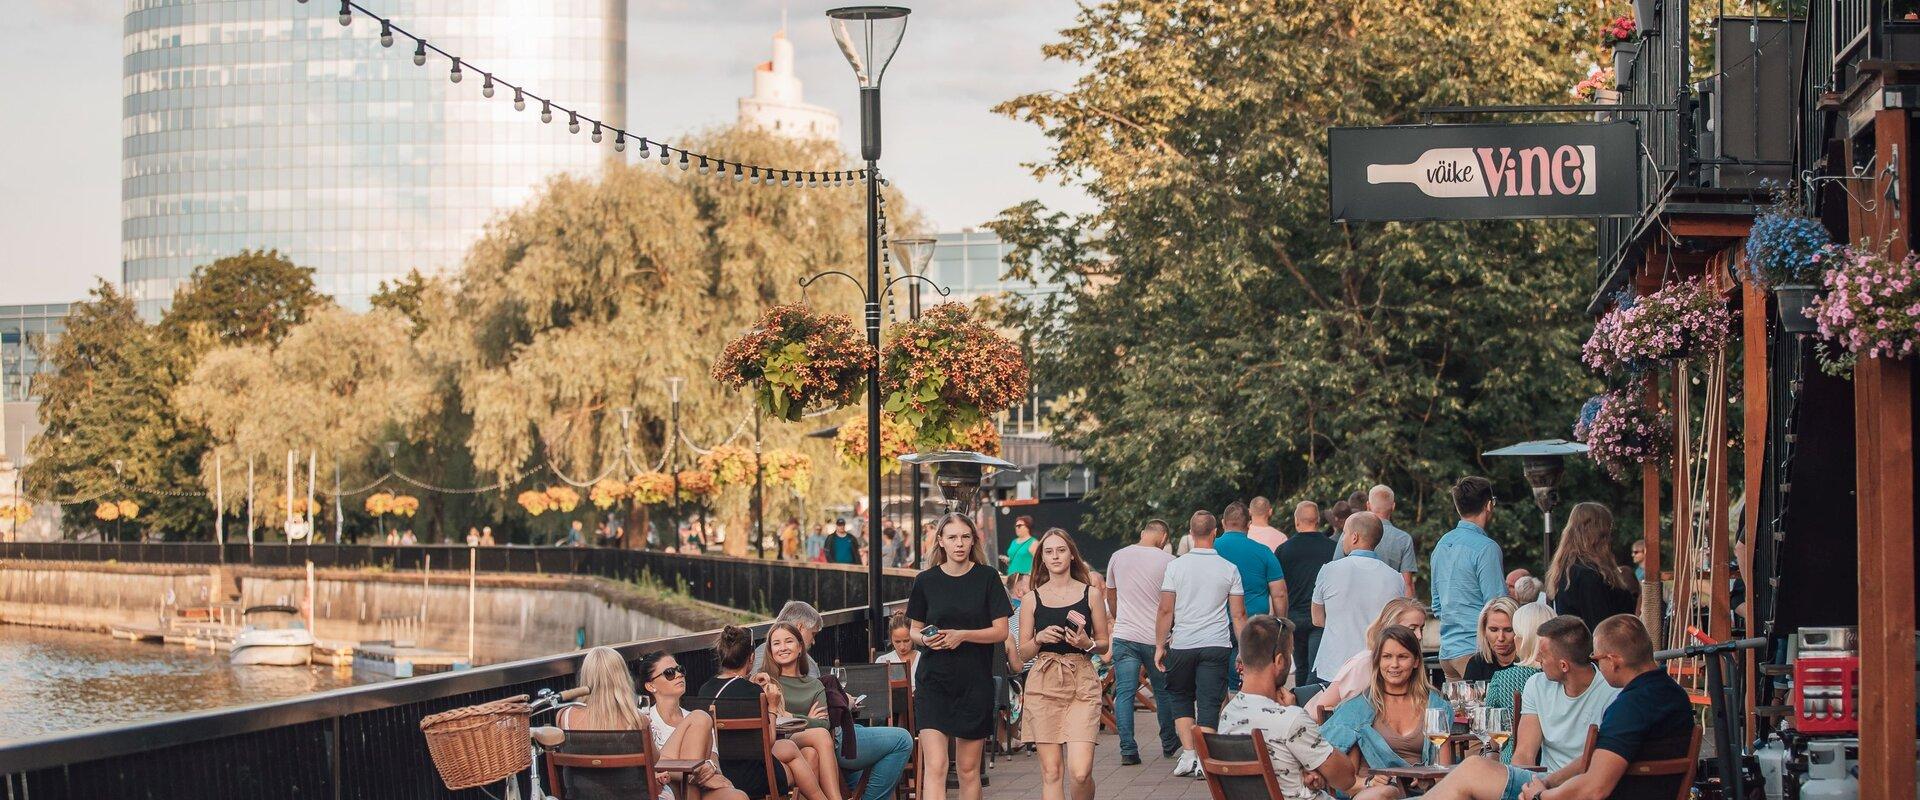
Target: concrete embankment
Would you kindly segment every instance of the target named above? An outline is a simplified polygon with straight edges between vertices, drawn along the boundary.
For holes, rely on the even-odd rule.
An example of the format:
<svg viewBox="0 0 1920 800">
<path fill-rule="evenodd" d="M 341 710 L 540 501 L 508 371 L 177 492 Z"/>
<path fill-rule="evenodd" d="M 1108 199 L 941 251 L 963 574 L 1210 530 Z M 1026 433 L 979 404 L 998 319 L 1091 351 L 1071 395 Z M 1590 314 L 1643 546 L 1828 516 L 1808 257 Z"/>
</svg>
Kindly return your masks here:
<svg viewBox="0 0 1920 800">
<path fill-rule="evenodd" d="M 113 626 L 152 627 L 167 610 L 230 600 L 246 606 L 274 604 L 306 606 L 307 584 L 304 570 L 245 567 L 211 568 L 202 566 L 28 561 L 0 561 L 0 622 L 103 632 Z M 744 617 L 728 609 L 702 604 L 666 591 L 596 577 L 478 575 L 473 595 L 475 650 L 480 662 L 489 663 L 567 651 L 585 645 L 610 644 L 709 629 Z M 377 570 L 318 570 L 314 587 L 315 632 L 321 639 L 352 642 L 400 636 L 414 640 L 421 646 L 463 653 L 467 650 L 469 598 L 467 573 L 396 572 Z"/>
</svg>

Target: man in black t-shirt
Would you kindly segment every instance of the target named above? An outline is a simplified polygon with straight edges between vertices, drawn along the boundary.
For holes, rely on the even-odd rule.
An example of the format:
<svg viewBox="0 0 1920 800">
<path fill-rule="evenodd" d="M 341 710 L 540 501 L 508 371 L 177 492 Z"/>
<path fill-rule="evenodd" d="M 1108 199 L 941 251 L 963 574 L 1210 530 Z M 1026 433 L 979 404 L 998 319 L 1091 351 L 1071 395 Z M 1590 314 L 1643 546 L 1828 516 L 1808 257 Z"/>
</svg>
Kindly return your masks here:
<svg viewBox="0 0 1920 800">
<path fill-rule="evenodd" d="M 1338 543 L 1330 536 L 1319 529 L 1320 513 L 1316 503 L 1306 501 L 1298 504 L 1294 512 L 1295 534 L 1274 550 L 1286 577 L 1287 594 L 1286 616 L 1295 625 L 1295 633 L 1292 637 L 1296 686 L 1314 682 L 1312 670 L 1322 636 L 1322 628 L 1313 625 L 1311 614 L 1312 598 L 1320 569 L 1335 557 Z"/>
</svg>

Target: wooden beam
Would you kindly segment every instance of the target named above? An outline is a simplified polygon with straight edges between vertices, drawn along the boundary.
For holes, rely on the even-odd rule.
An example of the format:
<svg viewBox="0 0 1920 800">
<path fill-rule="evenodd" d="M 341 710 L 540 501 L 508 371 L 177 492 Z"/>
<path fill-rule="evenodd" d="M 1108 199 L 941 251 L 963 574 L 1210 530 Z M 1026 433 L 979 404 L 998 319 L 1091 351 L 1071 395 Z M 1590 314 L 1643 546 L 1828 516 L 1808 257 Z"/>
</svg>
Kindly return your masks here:
<svg viewBox="0 0 1920 800">
<path fill-rule="evenodd" d="M 1698 237 L 1735 239 L 1745 237 L 1751 228 L 1752 217 L 1688 214 L 1675 214 L 1666 216 L 1664 220 L 1667 232 L 1676 237 Z"/>
<path fill-rule="evenodd" d="M 1757 606 L 1753 599 L 1758 589 L 1753 570 L 1757 538 L 1761 535 L 1759 525 L 1760 503 L 1763 487 L 1770 405 L 1767 322 L 1767 292 L 1752 281 L 1742 283 L 1742 338 L 1743 358 L 1741 404 L 1743 413 L 1744 503 L 1743 534 L 1739 555 L 1741 571 L 1747 587 L 1747 637 L 1763 634 L 1753 613 Z M 1752 711 L 1758 703 L 1754 652 L 1745 651 L 1747 731 L 1758 731 Z"/>
<path fill-rule="evenodd" d="M 1656 462 L 1642 463 L 1641 475 L 1643 512 L 1644 574 L 1641 590 L 1640 617 L 1656 642 L 1661 641 L 1661 617 L 1662 595 L 1661 566 L 1661 483 Z M 1661 402 L 1657 373 L 1648 373 L 1645 401 L 1651 409 Z"/>
</svg>

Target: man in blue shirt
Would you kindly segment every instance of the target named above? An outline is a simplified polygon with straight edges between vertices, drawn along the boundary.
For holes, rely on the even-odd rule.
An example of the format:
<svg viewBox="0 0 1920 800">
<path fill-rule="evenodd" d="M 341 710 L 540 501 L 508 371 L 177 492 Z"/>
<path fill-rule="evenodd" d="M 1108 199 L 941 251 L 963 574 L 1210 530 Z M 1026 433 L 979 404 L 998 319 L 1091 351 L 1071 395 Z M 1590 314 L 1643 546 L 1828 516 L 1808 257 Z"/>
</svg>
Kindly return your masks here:
<svg viewBox="0 0 1920 800">
<path fill-rule="evenodd" d="M 1440 623 L 1441 642 L 1439 654 L 1444 674 L 1448 680 L 1461 680 L 1467 663 L 1477 651 L 1476 629 L 1482 609 L 1488 601 L 1506 594 L 1501 550 L 1487 534 L 1495 503 L 1490 481 L 1480 476 L 1467 476 L 1451 488 L 1451 495 L 1461 522 L 1439 540 L 1431 556 L 1433 611 Z"/>
<path fill-rule="evenodd" d="M 1247 617 L 1270 613 L 1271 598 L 1278 597 L 1284 602 L 1287 596 L 1282 570 L 1274 551 L 1247 535 L 1251 516 L 1246 506 L 1236 501 L 1223 510 L 1219 520 L 1227 531 L 1217 538 L 1214 547 L 1218 554 L 1236 567 L 1241 576 Z M 1238 692 L 1241 674 L 1236 670 L 1229 670 L 1229 692 Z M 1237 660 L 1237 643 L 1230 657 Z"/>
</svg>

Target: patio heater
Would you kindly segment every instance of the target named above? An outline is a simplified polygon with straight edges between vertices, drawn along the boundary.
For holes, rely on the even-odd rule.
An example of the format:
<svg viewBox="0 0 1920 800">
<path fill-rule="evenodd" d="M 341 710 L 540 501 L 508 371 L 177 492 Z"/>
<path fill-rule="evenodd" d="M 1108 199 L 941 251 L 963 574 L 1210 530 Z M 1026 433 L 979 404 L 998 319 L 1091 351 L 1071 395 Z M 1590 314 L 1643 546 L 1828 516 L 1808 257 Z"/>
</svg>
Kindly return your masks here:
<svg viewBox="0 0 1920 800">
<path fill-rule="evenodd" d="M 1549 439 L 1524 442 L 1484 453 L 1487 457 L 1518 457 L 1522 459 L 1523 473 L 1531 490 L 1535 504 L 1543 514 L 1542 576 L 1551 560 L 1552 512 L 1559 502 L 1556 486 L 1563 475 L 1565 456 L 1586 453 L 1589 447 L 1585 444 L 1558 439 Z"/>
</svg>

